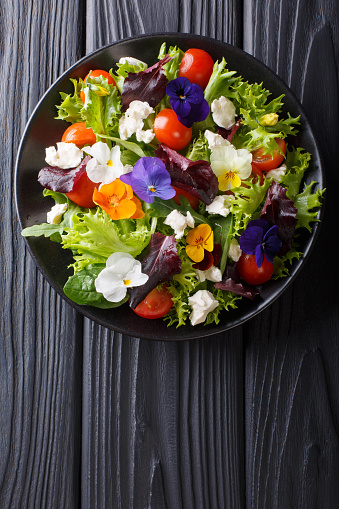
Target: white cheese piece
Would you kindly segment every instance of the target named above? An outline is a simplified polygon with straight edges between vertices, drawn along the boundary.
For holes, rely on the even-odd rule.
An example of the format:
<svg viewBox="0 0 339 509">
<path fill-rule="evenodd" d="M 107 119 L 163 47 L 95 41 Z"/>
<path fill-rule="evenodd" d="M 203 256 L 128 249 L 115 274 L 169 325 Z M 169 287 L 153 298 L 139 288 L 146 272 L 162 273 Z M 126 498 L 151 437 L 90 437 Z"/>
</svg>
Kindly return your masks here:
<svg viewBox="0 0 339 509">
<path fill-rule="evenodd" d="M 204 135 L 207 140 L 209 149 L 212 151 L 217 148 L 222 146 L 226 146 L 230 145 L 230 142 L 218 134 L 208 130 L 205 130 L 205 131 Z"/>
<path fill-rule="evenodd" d="M 230 246 L 228 256 L 235 262 L 237 262 L 241 256 L 242 252 L 239 244 L 237 240 L 236 239 L 232 239 Z"/>
<path fill-rule="evenodd" d="M 148 65 L 144 62 L 140 60 L 133 57 L 122 57 L 119 59 L 119 63 L 122 64 L 127 63 L 130 65 L 134 66 L 143 67 L 144 70 L 148 68 Z"/>
<path fill-rule="evenodd" d="M 58 142 L 56 150 L 54 146 L 49 147 L 45 149 L 46 155 L 45 159 L 47 163 L 51 166 L 56 166 L 63 169 L 68 169 L 77 167 L 80 163 L 82 159 L 83 155 L 83 151 L 77 147 L 74 143 Z"/>
<path fill-rule="evenodd" d="M 222 279 L 222 275 L 221 270 L 217 267 L 212 265 L 210 268 L 205 271 L 197 270 L 197 274 L 198 280 L 201 282 L 205 282 L 203 281 L 208 280 L 214 282 L 220 282 Z"/>
<path fill-rule="evenodd" d="M 47 214 L 47 223 L 52 224 L 60 224 L 62 216 L 65 212 L 67 209 L 67 204 L 66 203 L 62 204 L 55 204 Z"/>
<path fill-rule="evenodd" d="M 232 102 L 227 97 L 221 96 L 220 98 L 213 100 L 211 105 L 212 117 L 214 121 L 218 126 L 223 128 L 228 129 L 235 123 L 235 108 Z"/>
<path fill-rule="evenodd" d="M 283 175 L 285 175 L 287 168 L 285 164 L 283 164 L 278 168 L 271 170 L 266 173 L 266 178 L 274 178 L 274 180 L 278 183 L 280 182 Z"/>
<path fill-rule="evenodd" d="M 136 137 L 138 142 L 142 142 L 141 141 L 147 144 L 151 142 L 153 139 L 155 135 L 152 129 L 144 130 L 141 129 L 136 131 Z"/>
<path fill-rule="evenodd" d="M 207 290 L 198 290 L 193 296 L 189 297 L 188 302 L 192 308 L 192 312 L 190 316 L 190 321 L 193 326 L 202 323 L 206 320 L 207 314 L 215 309 L 219 304 L 217 300 L 213 297 L 212 293 Z"/>
<path fill-rule="evenodd" d="M 119 121 L 119 133 L 120 137 L 122 140 L 126 140 L 132 136 L 135 133 L 142 130 L 143 128 L 143 120 L 141 119 L 136 119 L 132 117 L 129 117 L 123 114 Z"/>
<path fill-rule="evenodd" d="M 188 226 L 193 229 L 194 225 L 194 219 L 189 211 L 187 211 L 186 218 L 182 213 L 175 209 L 165 218 L 164 224 L 169 225 L 174 231 L 176 240 L 183 237 L 185 229 Z"/>
<path fill-rule="evenodd" d="M 143 141 L 146 143 L 150 143 L 153 139 L 155 135 L 152 129 L 149 129 L 145 131 L 143 130 L 144 124 L 144 120 L 152 113 L 154 113 L 154 109 L 146 102 L 135 100 L 130 103 L 129 107 L 119 121 L 119 135 L 122 140 L 126 140 L 130 137 L 135 133 L 137 137 L 137 141 Z"/>
<path fill-rule="evenodd" d="M 230 202 L 234 199 L 232 195 L 219 195 L 218 194 L 212 202 L 212 203 L 206 206 L 206 211 L 211 214 L 217 214 L 222 216 L 225 217 L 230 213 Z"/>
</svg>

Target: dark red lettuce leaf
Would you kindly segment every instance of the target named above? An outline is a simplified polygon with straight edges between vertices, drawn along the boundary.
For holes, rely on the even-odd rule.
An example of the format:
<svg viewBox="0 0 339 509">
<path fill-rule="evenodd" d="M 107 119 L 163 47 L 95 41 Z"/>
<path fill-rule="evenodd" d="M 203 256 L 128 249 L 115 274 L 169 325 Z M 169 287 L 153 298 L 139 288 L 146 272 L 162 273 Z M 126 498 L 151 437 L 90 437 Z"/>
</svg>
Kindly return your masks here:
<svg viewBox="0 0 339 509">
<path fill-rule="evenodd" d="M 166 236 L 158 232 L 152 235 L 148 253 L 141 262 L 142 268 L 142 272 L 148 275 L 149 279 L 144 285 L 129 289 L 130 299 L 130 308 L 135 309 L 139 303 L 143 301 L 148 294 L 152 290 L 161 283 L 167 281 L 172 280 L 174 275 L 181 273 L 181 260 L 177 253 L 177 244 L 174 235 L 170 236 Z"/>
<path fill-rule="evenodd" d="M 238 116 L 236 121 L 231 128 L 227 129 L 220 127 L 218 127 L 218 134 L 222 136 L 225 139 L 231 142 L 232 139 L 235 133 L 239 128 L 241 125 L 241 120 Z"/>
<path fill-rule="evenodd" d="M 193 264 L 192 267 L 195 269 L 203 271 L 208 270 L 212 265 L 217 266 L 219 263 L 221 259 L 222 255 L 222 248 L 221 244 L 215 242 L 214 247 L 212 252 L 210 252 L 206 250 L 204 252 L 204 257 L 202 261 Z"/>
<path fill-rule="evenodd" d="M 193 161 L 183 156 L 174 150 L 161 143 L 154 153 L 154 155 L 163 161 L 171 177 L 172 185 L 186 191 L 195 196 L 208 205 L 213 201 L 218 191 L 218 180 L 209 163 L 203 160 Z"/>
<path fill-rule="evenodd" d="M 235 294 L 239 295 L 252 300 L 258 295 L 259 295 L 259 291 L 253 287 L 248 285 L 244 285 L 237 271 L 236 264 L 234 264 L 227 266 L 222 280 L 222 281 L 214 284 L 215 288 L 231 292 Z"/>
<path fill-rule="evenodd" d="M 87 164 L 91 158 L 90 156 L 86 156 L 81 162 L 79 166 L 75 168 L 71 169 L 62 169 L 58 167 L 51 166 L 42 168 L 39 173 L 38 178 L 39 183 L 45 188 L 49 189 L 56 192 L 65 193 L 72 191 L 74 186 L 79 179 L 82 174 L 86 171 Z"/>
<path fill-rule="evenodd" d="M 292 248 L 292 239 L 294 235 L 297 221 L 296 217 L 297 209 L 294 205 L 293 201 L 286 197 L 286 189 L 275 181 L 274 180 L 268 191 L 265 203 L 261 213 L 260 218 L 265 219 L 271 225 L 278 225 L 278 234 L 282 242 L 282 246 L 278 254 L 279 255 L 284 255 Z"/>
<path fill-rule="evenodd" d="M 134 100 L 146 102 L 153 108 L 162 100 L 166 93 L 166 87 L 168 80 L 163 70 L 162 66 L 169 62 L 172 58 L 167 54 L 163 59 L 147 69 L 138 73 L 128 73 L 128 74 L 124 81 L 121 98 L 122 112 L 125 112 L 128 108 L 129 104 Z"/>
</svg>

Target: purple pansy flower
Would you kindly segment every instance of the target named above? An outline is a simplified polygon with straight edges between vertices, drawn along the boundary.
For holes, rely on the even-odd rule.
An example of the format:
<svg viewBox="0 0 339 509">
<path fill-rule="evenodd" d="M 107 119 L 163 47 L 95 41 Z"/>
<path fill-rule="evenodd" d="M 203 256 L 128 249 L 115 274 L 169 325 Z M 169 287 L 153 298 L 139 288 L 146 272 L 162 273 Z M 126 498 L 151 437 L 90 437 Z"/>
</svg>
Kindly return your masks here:
<svg viewBox="0 0 339 509">
<path fill-rule="evenodd" d="M 270 225 L 265 219 L 260 219 L 256 220 L 253 220 L 248 223 L 246 230 L 242 233 L 239 241 L 241 250 L 246 254 L 256 255 L 257 268 L 263 264 L 264 254 L 269 262 L 273 262 L 274 257 L 277 255 L 281 247 L 281 240 L 278 235 L 278 229 L 277 225 L 270 226 Z"/>
<path fill-rule="evenodd" d="M 147 203 L 153 203 L 156 196 L 164 200 L 172 199 L 176 193 L 174 189 L 171 185 L 171 177 L 164 164 L 159 158 L 153 157 L 142 157 L 137 162 L 131 172 L 120 176 L 120 180 L 126 184 L 130 185 L 135 193 L 139 196 L 140 199 Z"/>
<path fill-rule="evenodd" d="M 191 127 L 194 122 L 199 122 L 205 119 L 208 115 L 209 111 L 209 107 L 207 102 L 204 98 L 204 94 L 203 90 L 199 85 L 192 83 L 185 77 L 180 77 L 169 82 L 166 88 L 166 93 L 170 98 L 170 103 L 172 108 L 175 112 L 180 122 L 187 127 Z"/>
</svg>

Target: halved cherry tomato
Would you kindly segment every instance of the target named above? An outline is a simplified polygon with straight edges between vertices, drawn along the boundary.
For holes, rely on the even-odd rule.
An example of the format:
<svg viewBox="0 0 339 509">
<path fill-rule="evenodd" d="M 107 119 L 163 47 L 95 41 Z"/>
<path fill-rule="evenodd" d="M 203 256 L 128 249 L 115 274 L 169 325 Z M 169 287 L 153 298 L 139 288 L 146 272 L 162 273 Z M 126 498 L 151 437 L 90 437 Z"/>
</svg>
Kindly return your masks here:
<svg viewBox="0 0 339 509">
<path fill-rule="evenodd" d="M 78 122 L 80 123 L 75 123 L 68 127 L 64 133 L 61 140 L 62 142 L 73 143 L 80 148 L 86 145 L 93 145 L 96 141 L 96 136 L 91 128 L 86 128 L 85 122 Z"/>
<path fill-rule="evenodd" d="M 91 208 L 96 206 L 93 200 L 93 192 L 95 187 L 98 187 L 98 183 L 95 183 L 90 180 L 87 175 L 86 170 L 80 177 L 75 184 L 73 190 L 67 193 L 65 193 L 68 198 L 78 205 L 87 208 Z"/>
<path fill-rule="evenodd" d="M 252 166 L 252 173 L 258 177 L 260 181 L 260 185 L 263 185 L 263 176 L 262 172 L 255 163 L 252 162 L 251 164 Z"/>
<path fill-rule="evenodd" d="M 186 147 L 190 142 L 192 135 L 192 128 L 189 128 L 180 123 L 175 112 L 172 109 L 166 108 L 159 112 L 154 121 L 154 133 L 159 142 L 163 143 L 172 149 L 178 151 Z"/>
<path fill-rule="evenodd" d="M 252 152 L 252 161 L 260 170 L 264 172 L 269 171 L 278 167 L 279 167 L 284 159 L 286 152 L 286 144 L 283 138 L 275 138 L 275 140 L 279 146 L 283 153 L 283 154 L 278 151 L 278 149 L 274 151 L 273 157 L 268 154 L 264 154 L 265 148 L 261 147 L 256 150 Z"/>
<path fill-rule="evenodd" d="M 138 306 L 134 310 L 135 313 L 143 318 L 154 319 L 162 317 L 170 310 L 173 304 L 172 299 L 172 295 L 165 286 L 160 291 L 155 287 Z"/>
<path fill-rule="evenodd" d="M 108 84 L 112 84 L 112 85 L 116 86 L 116 84 L 114 80 L 110 74 L 106 71 L 102 70 L 94 70 L 90 72 L 92 73 L 88 73 L 84 79 L 85 82 L 89 76 L 92 78 L 102 76 L 108 80 Z M 83 103 L 85 103 L 85 95 L 83 91 L 80 92 L 80 97 Z"/>
<path fill-rule="evenodd" d="M 263 284 L 271 278 L 273 274 L 273 263 L 268 261 L 264 254 L 264 260 L 261 266 L 258 269 L 256 262 L 256 257 L 257 256 L 243 253 L 237 263 L 237 268 L 239 272 L 240 277 L 247 283 L 251 285 L 256 285 Z"/>
<path fill-rule="evenodd" d="M 177 205 L 180 205 L 180 196 L 186 197 L 188 201 L 193 210 L 196 210 L 198 206 L 199 202 L 199 198 L 182 189 L 172 186 L 175 190 L 176 194 L 173 199 Z"/>
<path fill-rule="evenodd" d="M 212 73 L 214 62 L 212 58 L 206 51 L 200 49 L 192 48 L 185 52 L 179 67 L 179 77 L 184 77 L 188 78 L 191 82 L 200 85 L 204 89 L 205 89 Z"/>
</svg>

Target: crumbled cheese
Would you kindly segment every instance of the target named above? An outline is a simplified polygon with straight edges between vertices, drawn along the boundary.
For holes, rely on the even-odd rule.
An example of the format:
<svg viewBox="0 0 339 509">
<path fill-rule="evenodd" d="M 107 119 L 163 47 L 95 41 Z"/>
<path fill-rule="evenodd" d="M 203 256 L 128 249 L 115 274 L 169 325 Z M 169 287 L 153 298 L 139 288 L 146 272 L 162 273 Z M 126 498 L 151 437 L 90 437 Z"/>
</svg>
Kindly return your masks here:
<svg viewBox="0 0 339 509">
<path fill-rule="evenodd" d="M 283 164 L 278 168 L 271 170 L 270 171 L 266 173 L 266 178 L 274 178 L 274 180 L 278 183 L 280 182 L 283 175 L 285 175 L 287 168 L 285 164 Z"/>
<path fill-rule="evenodd" d="M 213 100 L 211 105 L 212 117 L 214 121 L 218 126 L 223 128 L 228 129 L 235 123 L 235 108 L 232 102 L 227 97 L 221 96 L 220 98 Z"/>
<path fill-rule="evenodd" d="M 204 135 L 208 142 L 208 146 L 211 151 L 221 146 L 231 145 L 229 144 L 231 143 L 220 135 L 208 130 L 205 130 L 205 131 Z"/>
<path fill-rule="evenodd" d="M 236 239 L 232 239 L 229 250 L 228 254 L 231 259 L 235 262 L 236 262 L 239 260 L 242 253 L 240 246 L 237 240 Z"/>
<path fill-rule="evenodd" d="M 83 155 L 83 151 L 77 147 L 74 143 L 58 142 L 56 150 L 54 146 L 49 147 L 45 149 L 46 155 L 45 159 L 47 163 L 51 166 L 56 166 L 63 169 L 68 169 L 77 167 L 80 163 L 82 159 Z"/>
<path fill-rule="evenodd" d="M 192 312 L 190 316 L 190 321 L 193 326 L 204 322 L 209 312 L 213 311 L 219 304 L 217 300 L 213 297 L 212 293 L 207 290 L 198 290 L 193 296 L 189 297 L 188 302 L 192 308 Z"/>
<path fill-rule="evenodd" d="M 220 282 L 222 279 L 222 275 L 221 270 L 217 267 L 213 265 L 210 268 L 205 271 L 197 270 L 197 274 L 198 280 L 201 282 L 205 282 L 203 281 L 208 280 L 214 282 Z"/>
<path fill-rule="evenodd" d="M 215 198 L 212 202 L 212 203 L 206 206 L 206 211 L 211 214 L 217 214 L 222 216 L 227 217 L 230 212 L 230 202 L 235 198 L 231 195 L 219 195 L 215 197 Z"/>
<path fill-rule="evenodd" d="M 154 109 L 146 102 L 139 101 L 135 100 L 130 103 L 129 107 L 126 111 L 121 117 L 119 121 L 119 134 L 121 139 L 126 140 L 130 137 L 135 133 L 137 137 L 137 141 L 143 141 L 146 143 L 150 143 L 153 139 L 155 135 L 152 129 L 149 129 L 145 131 L 143 130 L 144 124 L 144 120 L 152 113 L 154 113 Z"/>
<path fill-rule="evenodd" d="M 47 223 L 52 224 L 60 224 L 62 216 L 65 212 L 67 209 L 67 204 L 66 203 L 62 204 L 55 204 L 47 214 Z"/>
<path fill-rule="evenodd" d="M 187 211 L 186 218 L 182 213 L 175 209 L 165 218 L 164 224 L 169 225 L 174 231 L 176 240 L 183 237 L 185 228 L 188 226 L 191 228 L 194 228 L 194 219 L 189 211 Z"/>
<path fill-rule="evenodd" d="M 130 65 L 134 66 L 143 67 L 144 70 L 148 68 L 148 65 L 144 62 L 133 57 L 123 57 L 119 59 L 119 63 L 122 64 L 127 63 Z"/>
<path fill-rule="evenodd" d="M 260 125 L 265 126 L 273 126 L 277 124 L 279 117 L 277 113 L 270 113 L 262 116 L 259 122 Z"/>
</svg>

